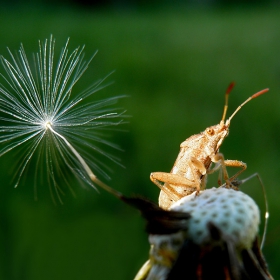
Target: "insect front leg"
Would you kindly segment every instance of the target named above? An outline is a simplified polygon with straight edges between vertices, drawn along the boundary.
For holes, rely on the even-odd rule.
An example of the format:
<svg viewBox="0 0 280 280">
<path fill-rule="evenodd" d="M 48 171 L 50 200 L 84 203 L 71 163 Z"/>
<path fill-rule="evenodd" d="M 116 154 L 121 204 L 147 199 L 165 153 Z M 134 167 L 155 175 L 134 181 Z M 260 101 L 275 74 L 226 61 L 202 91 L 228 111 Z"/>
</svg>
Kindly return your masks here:
<svg viewBox="0 0 280 280">
<path fill-rule="evenodd" d="M 224 162 L 226 166 L 235 167 L 241 168 L 241 170 L 240 170 L 234 175 L 230 178 L 229 179 L 230 183 L 231 182 L 237 178 L 242 172 L 246 170 L 247 166 L 247 164 L 241 161 L 235 160 L 225 160 Z"/>
<path fill-rule="evenodd" d="M 215 166 L 215 167 L 207 172 L 208 174 L 211 173 L 212 173 L 220 168 L 221 171 L 219 175 L 219 179 L 218 182 L 220 186 L 221 184 L 221 178 L 222 174 L 223 174 L 225 182 L 228 187 L 232 187 L 232 186 L 231 182 L 235 180 L 247 167 L 246 163 L 236 160 L 225 160 L 223 154 L 221 153 L 217 153 L 212 159 L 212 161 L 219 164 Z M 233 167 L 237 167 L 241 168 L 241 170 L 231 177 L 228 176 L 228 173 L 226 167 L 228 166 Z"/>
</svg>

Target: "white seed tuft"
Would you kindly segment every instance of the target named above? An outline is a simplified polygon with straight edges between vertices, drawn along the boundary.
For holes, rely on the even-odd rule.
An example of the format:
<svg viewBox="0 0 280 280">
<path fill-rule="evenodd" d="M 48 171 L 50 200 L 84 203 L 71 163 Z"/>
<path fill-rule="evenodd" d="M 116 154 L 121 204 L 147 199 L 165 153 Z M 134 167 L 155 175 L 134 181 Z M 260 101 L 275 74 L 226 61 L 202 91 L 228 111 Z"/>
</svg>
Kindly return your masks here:
<svg viewBox="0 0 280 280">
<path fill-rule="evenodd" d="M 107 148 L 118 148 L 118 146 L 105 139 L 106 130 L 121 123 L 120 117 L 123 113 L 118 109 L 114 110 L 110 107 L 121 97 L 114 97 L 99 101 L 93 100 L 93 94 L 103 87 L 101 84 L 104 79 L 100 79 L 94 84 L 82 92 L 74 92 L 74 87 L 88 67 L 91 59 L 87 62 L 84 58 L 84 47 L 74 49 L 71 53 L 68 49 L 68 39 L 58 58 L 56 58 L 55 49 L 55 41 L 51 35 L 49 40 L 39 43 L 39 50 L 34 56 L 33 63 L 29 62 L 22 44 L 16 57 L 10 52 L 10 60 L 0 55 L 0 63 L 3 67 L 0 77 L 0 132 L 0 157 L 13 150 L 21 148 L 22 153 L 17 156 L 19 163 L 15 188 L 19 184 L 22 177 L 28 170 L 32 171 L 36 192 L 38 183 L 44 184 L 49 183 L 52 196 L 55 192 L 59 198 L 64 192 L 63 187 L 59 187 L 58 180 L 64 181 L 64 185 L 68 185 L 72 173 L 80 182 L 85 182 L 94 187 L 93 183 L 99 184 L 96 176 L 100 175 L 109 178 L 105 170 L 107 167 L 102 160 L 108 158 L 118 163 L 116 158 L 107 152 Z M 100 160 L 98 154 L 104 157 Z M 95 171 L 94 175 L 91 169 Z"/>
</svg>

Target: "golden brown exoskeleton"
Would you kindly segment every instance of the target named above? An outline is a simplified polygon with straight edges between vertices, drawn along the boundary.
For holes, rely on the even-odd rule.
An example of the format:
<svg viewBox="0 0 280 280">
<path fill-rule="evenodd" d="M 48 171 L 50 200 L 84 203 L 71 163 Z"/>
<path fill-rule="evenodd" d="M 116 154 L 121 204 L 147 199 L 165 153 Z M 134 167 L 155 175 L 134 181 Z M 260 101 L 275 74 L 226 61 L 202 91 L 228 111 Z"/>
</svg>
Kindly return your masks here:
<svg viewBox="0 0 280 280">
<path fill-rule="evenodd" d="M 151 173 L 150 178 L 161 190 L 159 198 L 159 206 L 167 210 L 173 203 L 183 197 L 197 191 L 199 194 L 200 189 L 204 189 L 206 184 L 207 175 L 219 170 L 219 184 L 222 185 L 222 174 L 228 187 L 234 187 L 232 183 L 246 168 L 246 164 L 241 161 L 235 160 L 225 160 L 223 154 L 219 152 L 219 149 L 229 132 L 229 128 L 231 120 L 241 107 L 251 100 L 268 91 L 268 89 L 261 90 L 250 97 L 238 107 L 230 117 L 226 120 L 225 120 L 228 103 L 228 96 L 235 83 L 231 83 L 226 91 L 225 100 L 225 104 L 222 119 L 219 124 L 207 128 L 199 134 L 194 135 L 185 140 L 180 146 L 180 151 L 178 156 L 170 173 L 160 172 L 155 172 Z M 238 167 L 242 168 L 235 175 L 229 178 L 226 168 L 226 166 Z M 211 169 L 212 163 L 217 164 Z"/>
</svg>

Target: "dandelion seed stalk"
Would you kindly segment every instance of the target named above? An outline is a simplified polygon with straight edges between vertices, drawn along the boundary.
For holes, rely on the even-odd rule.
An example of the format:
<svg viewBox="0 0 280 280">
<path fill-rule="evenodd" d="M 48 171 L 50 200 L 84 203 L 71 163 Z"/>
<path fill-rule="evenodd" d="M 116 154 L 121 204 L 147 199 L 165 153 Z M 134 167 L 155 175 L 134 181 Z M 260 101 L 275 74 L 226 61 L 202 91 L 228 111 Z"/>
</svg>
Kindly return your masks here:
<svg viewBox="0 0 280 280">
<path fill-rule="evenodd" d="M 62 139 L 71 150 L 80 162 L 86 172 L 92 181 L 97 184 L 105 190 L 119 198 L 123 197 L 121 196 L 123 195 L 119 192 L 118 192 L 101 181 L 96 177 L 90 168 L 85 161 L 72 145 L 68 142 L 66 138 L 61 135 L 54 130 L 52 128 L 50 123 L 47 123 L 46 128 L 51 130 L 51 131 Z"/>
</svg>

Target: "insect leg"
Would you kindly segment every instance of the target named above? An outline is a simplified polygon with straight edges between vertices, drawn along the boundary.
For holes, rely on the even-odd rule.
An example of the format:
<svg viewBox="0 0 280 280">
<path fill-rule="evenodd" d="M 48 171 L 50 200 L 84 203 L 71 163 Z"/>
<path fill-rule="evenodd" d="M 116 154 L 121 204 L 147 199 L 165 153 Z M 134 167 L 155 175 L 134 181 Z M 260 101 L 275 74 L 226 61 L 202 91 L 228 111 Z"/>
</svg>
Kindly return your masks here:
<svg viewBox="0 0 280 280">
<path fill-rule="evenodd" d="M 236 160 L 225 160 L 223 154 L 221 153 L 217 153 L 211 160 L 215 163 L 220 163 L 220 167 L 224 176 L 224 179 L 228 187 L 230 187 L 232 186 L 231 182 L 235 180 L 247 167 L 246 163 Z M 241 170 L 231 177 L 229 177 L 226 167 L 229 167 L 227 166 L 233 167 L 237 167 L 241 168 Z M 219 166 L 217 166 L 210 170 L 210 174 L 211 173 L 219 168 Z M 221 181 L 219 177 L 219 183 Z"/>
<path fill-rule="evenodd" d="M 224 179 L 226 183 L 227 186 L 230 186 L 230 182 L 227 170 L 226 171 L 226 166 L 223 154 L 221 153 L 217 153 L 211 158 L 212 162 L 217 163 L 215 167 L 211 170 L 207 172 L 210 173 L 212 173 L 220 168 L 220 171 L 221 169 L 224 176 Z M 221 184 L 221 170 L 220 172 L 218 182 L 220 186 Z"/>
<path fill-rule="evenodd" d="M 207 170 L 207 174 L 211 174 L 217 171 L 217 170 L 221 170 L 221 163 L 217 162 L 215 162 L 215 166 L 211 169 Z"/>
<path fill-rule="evenodd" d="M 189 193 L 183 194 L 176 189 L 182 188 L 188 189 L 190 188 L 199 190 L 199 183 L 195 183 L 194 181 L 186 179 L 186 178 L 180 175 L 176 174 L 161 172 L 152 172 L 150 176 L 151 181 L 155 184 L 163 191 L 172 199 L 176 201 L 184 196 L 188 194 Z"/>
<path fill-rule="evenodd" d="M 224 160 L 225 167 L 226 166 L 235 167 L 239 167 L 242 169 L 240 170 L 234 175 L 230 178 L 229 179 L 230 183 L 231 182 L 237 178 L 242 172 L 246 170 L 247 166 L 246 163 L 242 162 L 243 161 L 233 160 Z"/>
</svg>

